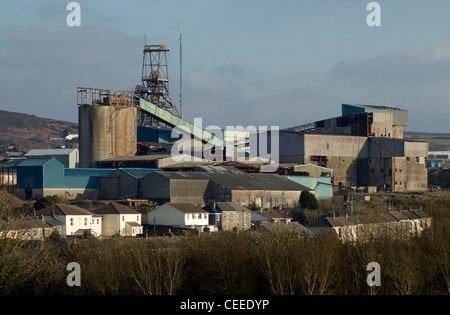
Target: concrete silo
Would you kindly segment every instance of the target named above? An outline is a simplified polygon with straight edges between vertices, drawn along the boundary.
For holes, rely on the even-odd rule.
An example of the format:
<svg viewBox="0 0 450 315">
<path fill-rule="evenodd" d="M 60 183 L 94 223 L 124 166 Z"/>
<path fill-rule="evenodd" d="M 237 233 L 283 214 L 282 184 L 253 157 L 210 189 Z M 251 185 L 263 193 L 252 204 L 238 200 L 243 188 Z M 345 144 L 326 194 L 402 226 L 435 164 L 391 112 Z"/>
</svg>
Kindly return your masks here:
<svg viewBox="0 0 450 315">
<path fill-rule="evenodd" d="M 87 90 L 79 90 L 78 98 L 79 136 L 80 160 L 79 164 L 81 168 L 89 168 L 96 167 L 96 161 L 107 159 L 112 157 L 127 156 L 132 156 L 136 154 L 137 150 L 137 125 L 139 108 L 133 104 L 133 98 L 129 99 L 120 97 L 115 97 L 111 95 L 112 90 L 96 90 L 91 93 L 91 89 Z"/>
</svg>

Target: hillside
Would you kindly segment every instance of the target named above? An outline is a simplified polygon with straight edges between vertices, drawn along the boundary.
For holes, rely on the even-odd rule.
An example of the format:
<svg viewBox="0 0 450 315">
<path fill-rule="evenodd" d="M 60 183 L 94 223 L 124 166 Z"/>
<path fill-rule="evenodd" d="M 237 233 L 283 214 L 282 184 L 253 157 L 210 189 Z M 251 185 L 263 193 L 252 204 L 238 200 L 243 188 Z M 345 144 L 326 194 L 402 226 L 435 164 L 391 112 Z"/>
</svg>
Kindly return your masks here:
<svg viewBox="0 0 450 315">
<path fill-rule="evenodd" d="M 404 139 L 408 140 L 423 141 L 429 143 L 429 151 L 450 151 L 450 133 L 432 133 L 405 131 L 404 134 Z"/>
<path fill-rule="evenodd" d="M 19 150 L 54 148 L 65 144 L 65 139 L 62 137 L 64 132 L 78 133 L 78 124 L 76 123 L 45 118 L 38 117 L 34 115 L 12 112 L 0 110 L 0 150 L 12 150 L 14 147 Z"/>
<path fill-rule="evenodd" d="M 54 148 L 66 144 L 62 134 L 69 129 L 71 133 L 78 133 L 78 124 L 73 122 L 62 121 L 25 114 L 0 110 L 0 151 L 5 151 L 10 150 L 14 147 L 20 150 Z M 408 131 L 404 131 L 404 138 L 407 140 L 412 140 L 429 142 L 429 151 L 445 151 L 450 150 L 450 133 L 431 133 Z"/>
</svg>

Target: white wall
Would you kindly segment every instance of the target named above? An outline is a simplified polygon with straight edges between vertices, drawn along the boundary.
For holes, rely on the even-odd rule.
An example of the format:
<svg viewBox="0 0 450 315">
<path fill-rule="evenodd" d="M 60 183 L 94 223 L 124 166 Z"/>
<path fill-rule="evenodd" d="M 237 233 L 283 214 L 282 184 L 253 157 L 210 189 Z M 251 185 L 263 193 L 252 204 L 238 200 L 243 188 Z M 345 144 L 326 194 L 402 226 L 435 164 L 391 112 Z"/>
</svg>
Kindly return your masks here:
<svg viewBox="0 0 450 315">
<path fill-rule="evenodd" d="M 164 225 L 173 226 L 184 228 L 195 227 L 202 227 L 208 225 L 208 213 L 201 213 L 201 218 L 199 218 L 199 213 L 187 213 L 183 212 L 172 206 L 168 204 L 165 204 L 149 212 L 148 217 L 148 224 Z"/>
<path fill-rule="evenodd" d="M 126 222 L 136 222 L 140 224 L 141 224 L 141 214 L 120 214 L 119 223 L 119 224 L 120 235 L 126 235 Z"/>
<path fill-rule="evenodd" d="M 99 225 L 95 219 L 95 224 L 92 224 L 92 215 L 68 215 L 66 216 L 55 216 L 55 219 L 65 223 L 66 227 L 66 235 L 73 235 L 77 230 L 82 229 L 91 229 L 94 233 L 95 236 L 101 236 L 101 219 Z"/>
</svg>

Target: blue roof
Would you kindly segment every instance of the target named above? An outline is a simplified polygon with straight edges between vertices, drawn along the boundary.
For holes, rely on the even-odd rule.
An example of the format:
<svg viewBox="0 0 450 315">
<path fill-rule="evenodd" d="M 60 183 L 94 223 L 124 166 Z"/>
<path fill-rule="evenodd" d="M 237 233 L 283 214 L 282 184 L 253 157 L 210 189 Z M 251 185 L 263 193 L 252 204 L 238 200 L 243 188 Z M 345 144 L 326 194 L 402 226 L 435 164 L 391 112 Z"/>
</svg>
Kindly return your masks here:
<svg viewBox="0 0 450 315">
<path fill-rule="evenodd" d="M 105 176 L 112 172 L 116 170 L 117 169 L 107 169 L 87 168 L 65 168 L 64 171 L 64 175 L 67 176 L 84 176 L 82 177 L 91 176 Z"/>
<path fill-rule="evenodd" d="M 18 164 L 18 167 L 37 166 L 42 166 L 48 163 L 51 159 L 27 159 Z"/>
<path fill-rule="evenodd" d="M 141 178 L 150 173 L 157 171 L 162 171 L 161 169 L 157 169 L 141 168 L 119 168 L 119 170 L 123 171 L 132 176 L 136 178 Z"/>
<path fill-rule="evenodd" d="M 255 211 L 252 211 L 251 214 L 251 221 L 266 221 L 268 220 L 267 217 L 266 217 L 260 213 Z"/>
</svg>

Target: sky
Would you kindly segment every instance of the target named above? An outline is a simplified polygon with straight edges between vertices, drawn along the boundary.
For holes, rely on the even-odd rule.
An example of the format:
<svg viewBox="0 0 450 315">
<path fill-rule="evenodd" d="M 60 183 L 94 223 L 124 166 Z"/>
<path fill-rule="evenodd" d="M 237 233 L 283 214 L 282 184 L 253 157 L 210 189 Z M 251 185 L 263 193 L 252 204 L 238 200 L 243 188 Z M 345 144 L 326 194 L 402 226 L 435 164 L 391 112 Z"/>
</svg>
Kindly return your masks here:
<svg viewBox="0 0 450 315">
<path fill-rule="evenodd" d="M 166 45 L 168 50 L 169 91 L 174 104 L 179 107 L 180 81 L 180 30 L 182 26 L 182 96 L 183 118 L 191 122 L 200 117 L 204 126 L 277 126 L 281 129 L 339 116 L 342 103 L 389 106 L 409 110 L 409 124 L 405 131 L 440 132 L 450 133 L 450 97 L 450 0 L 392 0 L 376 1 L 380 7 L 380 26 L 369 26 L 366 18 L 373 12 L 368 10 L 369 0 L 152 0 L 108 1 L 104 0 L 76 1 L 80 6 L 80 26 L 69 26 L 66 20 L 69 13 L 66 0 L 15 0 L 0 3 L 0 109 L 31 114 L 41 117 L 78 122 L 76 91 L 78 87 L 131 90 L 141 82 L 142 61 L 145 38 L 148 44 Z"/>
</svg>

